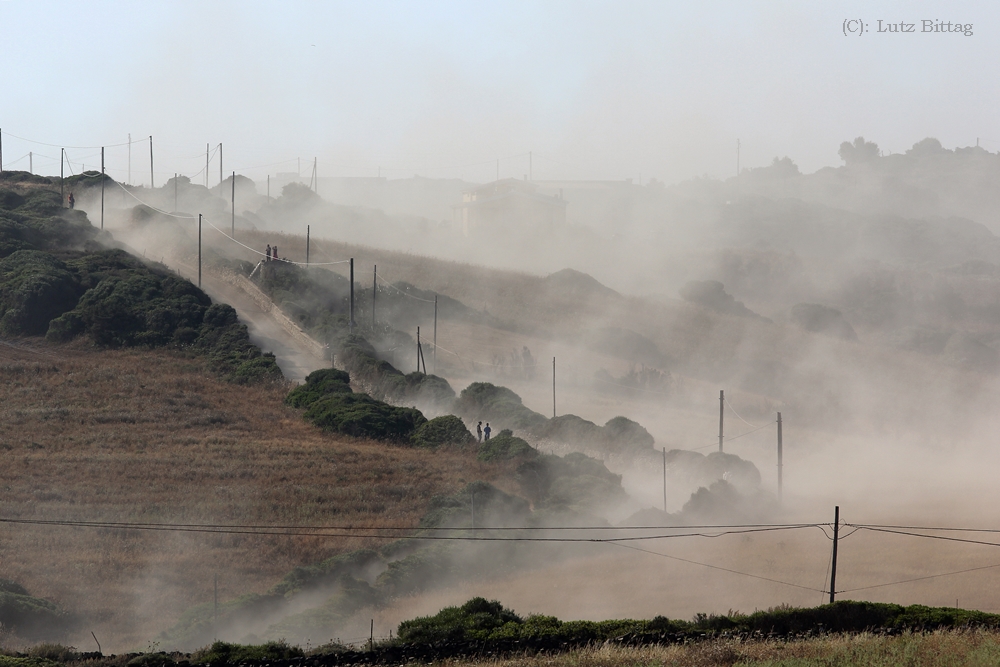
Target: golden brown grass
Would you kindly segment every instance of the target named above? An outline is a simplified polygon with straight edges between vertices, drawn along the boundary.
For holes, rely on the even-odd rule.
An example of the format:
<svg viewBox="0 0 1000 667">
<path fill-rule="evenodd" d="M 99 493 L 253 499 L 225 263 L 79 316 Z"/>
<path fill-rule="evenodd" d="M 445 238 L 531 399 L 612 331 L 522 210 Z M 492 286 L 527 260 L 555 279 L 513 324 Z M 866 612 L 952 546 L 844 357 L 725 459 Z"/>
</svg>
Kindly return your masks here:
<svg viewBox="0 0 1000 667">
<path fill-rule="evenodd" d="M 872 666 L 983 666 L 1000 664 L 1000 633 L 981 631 L 945 631 L 926 634 L 907 634 L 891 637 L 869 635 L 836 636 L 800 641 L 754 641 L 720 640 L 681 645 L 643 647 L 637 648 L 606 645 L 577 650 L 562 654 L 529 656 L 483 661 L 447 661 L 437 664 L 500 667 L 629 667 L 641 665 L 672 667 L 730 667 L 735 665 L 751 667 Z"/>
<path fill-rule="evenodd" d="M 283 406 L 286 386 L 240 387 L 221 382 L 205 371 L 201 360 L 166 351 L 96 351 L 85 346 L 51 347 L 36 341 L 0 345 L 0 385 L 6 389 L 0 406 L 1 510 L 3 518 L 237 524 L 414 526 L 434 494 L 453 492 L 465 482 L 484 478 L 512 488 L 506 468 L 479 464 L 472 453 L 453 450 L 432 452 L 323 434 L 303 421 L 299 411 Z M 344 550 L 377 544 L 371 540 L 156 532 L 36 526 L 0 523 L 0 575 L 24 584 L 30 592 L 85 614 L 107 649 L 131 648 L 152 638 L 188 606 L 212 600 L 213 576 L 218 575 L 221 602 L 249 592 L 264 592 L 294 566 L 313 563 Z"/>
</svg>

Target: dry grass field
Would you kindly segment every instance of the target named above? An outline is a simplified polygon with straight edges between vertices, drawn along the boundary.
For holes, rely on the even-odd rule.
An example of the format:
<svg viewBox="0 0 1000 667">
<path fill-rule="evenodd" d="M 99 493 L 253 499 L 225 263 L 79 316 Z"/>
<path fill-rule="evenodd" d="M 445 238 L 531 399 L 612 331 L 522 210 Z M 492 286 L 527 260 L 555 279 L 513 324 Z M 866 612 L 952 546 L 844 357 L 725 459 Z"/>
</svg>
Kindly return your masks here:
<svg viewBox="0 0 1000 667">
<path fill-rule="evenodd" d="M 891 637 L 869 635 L 833 636 L 802 641 L 731 641 L 723 640 L 681 645 L 634 648 L 605 645 L 573 651 L 560 655 L 542 655 L 474 662 L 456 661 L 445 663 L 452 666 L 473 665 L 479 667 L 633 667 L 639 665 L 654 665 L 666 667 L 869 667 L 874 665 L 920 667 L 985 667 L 1000 664 L 1000 635 L 994 632 L 976 631 L 950 631 L 925 634 L 907 634 Z"/>
<path fill-rule="evenodd" d="M 300 412 L 282 405 L 287 386 L 239 387 L 214 380 L 199 359 L 165 351 L 97 351 L 82 345 L 55 347 L 29 340 L 0 344 L 0 384 L 5 390 L 0 408 L 0 495 L 1 516 L 11 519 L 65 519 L 98 521 L 294 525 L 415 526 L 433 495 L 453 492 L 467 481 L 484 478 L 505 487 L 505 467 L 479 464 L 473 455 L 453 450 L 425 451 L 322 434 L 301 419 Z M 86 636 L 94 629 L 107 651 L 142 647 L 189 606 L 213 600 L 213 578 L 218 574 L 219 600 L 268 589 L 292 568 L 371 543 L 349 539 L 150 532 L 0 523 L 0 575 L 23 584 L 30 592 L 87 616 Z"/>
</svg>

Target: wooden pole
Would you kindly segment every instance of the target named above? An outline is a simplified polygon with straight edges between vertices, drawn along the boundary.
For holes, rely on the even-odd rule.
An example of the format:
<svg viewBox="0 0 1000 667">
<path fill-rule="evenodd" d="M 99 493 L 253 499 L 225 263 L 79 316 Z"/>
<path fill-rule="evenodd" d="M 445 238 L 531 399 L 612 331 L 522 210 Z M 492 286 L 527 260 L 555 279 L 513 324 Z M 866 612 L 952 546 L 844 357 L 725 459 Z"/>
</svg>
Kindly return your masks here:
<svg viewBox="0 0 1000 667">
<path fill-rule="evenodd" d="M 355 326 L 355 300 L 354 277 L 354 258 L 350 258 L 350 317 L 349 326 L 352 334 Z"/>
<path fill-rule="evenodd" d="M 557 417 L 556 416 L 556 357 L 553 357 L 552 371 L 553 385 L 552 383 L 553 407 L 553 418 Z"/>
<path fill-rule="evenodd" d="M 33 173 L 33 152 L 29 151 L 29 173 Z"/>
<path fill-rule="evenodd" d="M 101 171 L 102 177 L 101 186 L 102 184 L 101 193 L 101 229 L 104 230 L 104 219 L 105 197 L 105 158 L 104 147 L 101 147 Z"/>
<path fill-rule="evenodd" d="M 417 330 L 417 372 L 421 371 L 420 370 L 420 328 L 418 325 Z"/>
<path fill-rule="evenodd" d="M 724 429 L 724 390 L 720 390 L 720 405 L 719 428 L 719 452 L 723 452 Z"/>
<path fill-rule="evenodd" d="M 231 202 L 232 212 L 231 235 L 234 239 L 235 235 L 235 171 L 232 174 Z"/>
<path fill-rule="evenodd" d="M 666 451 L 664 446 L 663 449 L 663 510 L 665 514 L 667 511 L 667 468 Z"/>
<path fill-rule="evenodd" d="M 830 595 L 829 600 L 831 604 L 835 602 L 836 586 L 837 559 L 838 551 L 839 525 L 839 506 L 835 506 L 835 520 L 833 528 L 833 545 L 831 571 L 830 588 Z"/>
<path fill-rule="evenodd" d="M 66 205 L 64 190 L 64 166 L 65 158 L 64 160 L 65 149 L 61 147 L 60 181 L 60 188 L 62 203 L 63 201 L 62 205 L 65 209 Z"/>
<path fill-rule="evenodd" d="M 782 417 L 780 411 L 777 414 L 777 482 L 779 503 L 781 502 L 783 493 L 783 453 L 782 430 Z"/>
<path fill-rule="evenodd" d="M 309 266 L 310 256 L 310 225 L 307 225 L 306 251 L 306 265 Z"/>
<path fill-rule="evenodd" d="M 370 633 L 370 637 L 369 650 L 373 650 L 373 635 L 374 619 L 371 619 Z"/>
<path fill-rule="evenodd" d="M 199 213 L 198 240 L 198 286 L 200 289 L 202 282 L 202 214 Z"/>
<path fill-rule="evenodd" d="M 153 139 L 151 135 L 149 136 L 150 152 L 150 161 L 151 189 L 155 188 L 154 175 L 154 170 L 153 147 Z"/>
</svg>

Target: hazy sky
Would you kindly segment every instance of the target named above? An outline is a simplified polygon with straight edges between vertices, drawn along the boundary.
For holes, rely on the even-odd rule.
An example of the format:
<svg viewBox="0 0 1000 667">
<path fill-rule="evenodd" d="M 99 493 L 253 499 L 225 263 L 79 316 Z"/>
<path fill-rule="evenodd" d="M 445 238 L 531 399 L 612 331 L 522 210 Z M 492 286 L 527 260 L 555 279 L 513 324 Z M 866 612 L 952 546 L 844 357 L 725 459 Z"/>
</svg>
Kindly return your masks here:
<svg viewBox="0 0 1000 667">
<path fill-rule="evenodd" d="M 1000 151 L 997 74 L 1000 67 L 1000 5 L 985 2 L 949 3 L 657 2 L 105 2 L 95 3 L 0 0 L 0 50 L 4 64 L 0 103 L 4 168 L 28 169 L 27 152 L 35 151 L 35 172 L 59 174 L 59 146 L 97 146 L 153 136 L 158 185 L 177 170 L 202 183 L 205 145 L 224 143 L 224 167 L 257 178 L 280 171 L 310 170 L 315 155 L 321 176 L 360 175 L 456 177 L 485 182 L 495 177 L 498 157 L 501 177 L 527 174 L 531 150 L 535 178 L 650 179 L 674 182 L 701 174 L 725 178 L 735 173 L 737 138 L 743 167 L 761 166 L 787 154 L 806 172 L 839 163 L 839 142 L 862 134 L 888 151 L 901 152 L 923 137 L 936 136 L 948 147 L 976 145 Z M 132 181 L 149 180 L 149 145 L 132 146 Z M 973 35 L 920 32 L 924 20 L 972 24 Z M 126 177 L 128 149 L 107 148 L 109 174 Z M 68 151 L 75 168 L 99 166 L 98 150 L 77 147 Z M 877 33 L 879 22 L 915 24 L 915 33 Z M 843 34 L 847 18 L 867 23 L 866 34 Z M 210 184 L 218 183 L 218 161 L 213 157 Z M 57 146 L 28 144 L 13 135 Z"/>
</svg>

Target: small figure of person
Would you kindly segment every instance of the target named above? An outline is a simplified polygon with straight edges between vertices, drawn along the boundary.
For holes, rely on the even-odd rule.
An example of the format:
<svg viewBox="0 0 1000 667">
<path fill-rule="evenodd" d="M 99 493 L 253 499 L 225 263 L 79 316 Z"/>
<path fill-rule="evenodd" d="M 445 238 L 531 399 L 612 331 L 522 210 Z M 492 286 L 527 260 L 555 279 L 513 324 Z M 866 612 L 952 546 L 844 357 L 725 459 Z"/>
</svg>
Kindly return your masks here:
<svg viewBox="0 0 1000 667">
<path fill-rule="evenodd" d="M 75 205 L 75 198 L 73 192 L 70 192 L 69 196 L 68 197 L 68 204 L 70 209 L 74 209 Z"/>
<path fill-rule="evenodd" d="M 483 430 L 485 441 L 489 441 L 491 432 L 491 428 L 488 422 L 487 422 Z"/>
<path fill-rule="evenodd" d="M 483 440 L 483 430 L 482 426 L 483 422 L 479 421 L 477 425 L 477 435 L 478 441 L 480 444 Z"/>
<path fill-rule="evenodd" d="M 272 254 L 272 250 L 270 244 L 268 244 L 266 248 L 266 260 L 264 261 L 271 261 Z"/>
<path fill-rule="evenodd" d="M 272 247 L 272 259 L 277 262 L 278 258 L 277 246 Z"/>
</svg>

